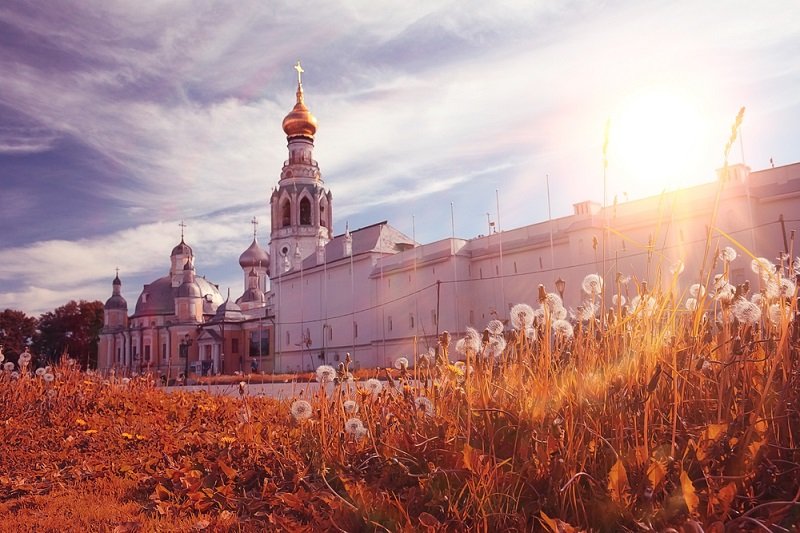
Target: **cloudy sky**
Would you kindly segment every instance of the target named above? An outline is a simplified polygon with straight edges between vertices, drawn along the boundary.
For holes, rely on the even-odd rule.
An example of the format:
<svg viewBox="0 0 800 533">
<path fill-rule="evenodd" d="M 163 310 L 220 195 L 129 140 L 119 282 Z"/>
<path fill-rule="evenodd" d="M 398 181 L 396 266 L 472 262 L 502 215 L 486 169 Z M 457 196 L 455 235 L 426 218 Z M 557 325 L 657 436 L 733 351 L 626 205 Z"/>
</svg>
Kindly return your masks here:
<svg viewBox="0 0 800 533">
<path fill-rule="evenodd" d="M 547 1 L 514 3 L 461 0 L 416 2 L 328 1 L 322 3 L 268 0 L 135 2 L 95 1 L 6 1 L 0 5 L 0 305 L 38 314 L 74 299 L 107 299 L 117 266 L 131 307 L 143 284 L 167 273 L 170 249 L 180 240 L 179 221 L 187 220 L 186 239 L 195 250 L 198 272 L 238 296 L 243 289 L 237 258 L 252 240 L 251 216 L 259 217 L 262 244 L 268 239 L 268 198 L 286 155 L 286 140 L 279 124 L 294 102 L 296 59 L 303 60 L 306 102 L 320 121 L 315 150 L 326 184 L 333 192 L 336 233 L 386 219 L 410 235 L 413 217 L 418 242 L 430 242 L 450 235 L 450 203 L 454 206 L 456 235 L 468 238 L 487 231 L 487 212 L 496 220 L 498 190 L 501 230 L 547 219 L 546 183 L 549 176 L 553 217 L 570 214 L 574 201 L 603 201 L 602 144 L 609 123 L 608 198 L 634 198 L 712 179 L 737 110 L 747 106 L 740 144 L 731 156 L 757 169 L 799 161 L 800 100 L 800 12 L 795 1 Z"/>
</svg>

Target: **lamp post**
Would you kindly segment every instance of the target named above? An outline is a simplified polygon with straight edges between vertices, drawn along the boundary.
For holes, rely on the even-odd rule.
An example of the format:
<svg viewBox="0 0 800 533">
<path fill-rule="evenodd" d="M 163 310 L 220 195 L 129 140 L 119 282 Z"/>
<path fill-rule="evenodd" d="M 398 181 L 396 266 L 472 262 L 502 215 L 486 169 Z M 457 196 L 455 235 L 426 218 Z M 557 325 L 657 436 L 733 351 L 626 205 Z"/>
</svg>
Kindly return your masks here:
<svg viewBox="0 0 800 533">
<path fill-rule="evenodd" d="M 567 282 L 560 277 L 555 281 L 555 285 L 558 292 L 563 302 L 563 300 L 564 292 L 566 284 L 566 283 Z"/>
<path fill-rule="evenodd" d="M 186 359 L 185 360 L 184 385 L 188 385 L 189 363 L 189 348 L 193 342 L 189 335 L 185 334 L 182 341 L 180 343 L 180 356 Z"/>
</svg>

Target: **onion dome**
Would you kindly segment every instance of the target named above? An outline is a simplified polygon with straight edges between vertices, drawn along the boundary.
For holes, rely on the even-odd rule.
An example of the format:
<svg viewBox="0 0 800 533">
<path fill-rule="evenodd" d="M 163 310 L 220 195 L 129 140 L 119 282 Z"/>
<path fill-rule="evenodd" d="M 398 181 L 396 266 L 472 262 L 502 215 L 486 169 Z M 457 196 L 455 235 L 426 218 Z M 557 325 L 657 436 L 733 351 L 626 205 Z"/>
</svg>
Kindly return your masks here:
<svg viewBox="0 0 800 533">
<path fill-rule="evenodd" d="M 105 310 L 123 310 L 127 311 L 127 302 L 121 294 L 121 281 L 117 273 L 112 283 L 113 290 L 112 291 L 112 295 L 106 302 L 104 306 Z"/>
<path fill-rule="evenodd" d="M 284 131 L 289 138 L 301 136 L 313 139 L 315 133 L 317 128 L 317 120 L 311 113 L 304 103 L 302 86 L 299 82 L 296 94 L 297 101 L 293 109 L 284 119 L 282 125 Z"/>
<path fill-rule="evenodd" d="M 202 294 L 201 290 L 198 284 L 194 281 L 185 281 L 178 287 L 176 295 L 178 297 L 184 297 L 201 298 Z"/>
<path fill-rule="evenodd" d="M 178 255 L 193 255 L 192 249 L 185 242 L 182 236 L 180 243 L 174 247 L 171 253 L 171 257 Z"/>
<path fill-rule="evenodd" d="M 194 269 L 190 259 L 187 260 L 183 268 L 183 281 L 177 290 L 176 297 L 185 297 L 202 298 L 202 292 L 199 286 L 196 282 L 194 273 Z"/>
<path fill-rule="evenodd" d="M 270 261 L 269 255 L 267 251 L 260 247 L 255 238 L 254 237 L 252 244 L 239 256 L 239 263 L 242 268 L 267 267 Z"/>
</svg>

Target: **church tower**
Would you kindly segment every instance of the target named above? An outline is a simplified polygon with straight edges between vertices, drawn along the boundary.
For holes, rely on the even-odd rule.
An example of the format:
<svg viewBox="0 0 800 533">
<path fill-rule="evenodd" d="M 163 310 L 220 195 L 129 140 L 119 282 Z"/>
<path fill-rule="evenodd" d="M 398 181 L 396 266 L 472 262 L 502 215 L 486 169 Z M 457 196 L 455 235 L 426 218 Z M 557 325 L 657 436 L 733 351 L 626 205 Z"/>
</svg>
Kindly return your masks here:
<svg viewBox="0 0 800 533">
<path fill-rule="evenodd" d="M 276 277 L 285 272 L 298 269 L 304 259 L 315 253 L 320 242 L 327 243 L 332 237 L 332 194 L 324 188 L 318 164 L 313 158 L 314 137 L 317 127 L 317 120 L 305 105 L 301 75 L 303 71 L 298 60 L 295 68 L 298 74 L 298 81 L 295 106 L 283 121 L 283 129 L 287 136 L 289 157 L 283 166 L 278 186 L 273 192 L 270 201 L 271 214 L 270 275 Z"/>
</svg>

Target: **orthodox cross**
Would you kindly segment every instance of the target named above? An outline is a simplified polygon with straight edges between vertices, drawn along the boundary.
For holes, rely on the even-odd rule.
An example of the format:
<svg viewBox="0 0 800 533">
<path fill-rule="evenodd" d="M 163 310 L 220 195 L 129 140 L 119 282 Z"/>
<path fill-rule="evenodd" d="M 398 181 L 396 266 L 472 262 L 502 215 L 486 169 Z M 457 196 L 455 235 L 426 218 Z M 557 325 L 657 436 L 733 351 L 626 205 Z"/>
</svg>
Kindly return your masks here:
<svg viewBox="0 0 800 533">
<path fill-rule="evenodd" d="M 297 71 L 298 79 L 298 85 L 301 85 L 301 75 L 304 71 L 301 65 L 300 60 L 298 60 L 296 64 L 295 64 L 293 68 Z"/>
<path fill-rule="evenodd" d="M 181 238 L 183 242 L 184 236 L 184 228 L 187 227 L 187 226 L 182 219 L 179 225 L 181 228 Z"/>
<path fill-rule="evenodd" d="M 250 222 L 253 226 L 254 239 L 256 238 L 256 234 L 258 222 L 256 217 L 254 215 L 252 219 Z"/>
<path fill-rule="evenodd" d="M 119 271 L 120 270 L 117 266 L 115 269 L 116 273 L 116 277 L 118 277 Z"/>
</svg>

